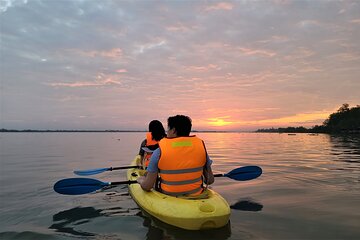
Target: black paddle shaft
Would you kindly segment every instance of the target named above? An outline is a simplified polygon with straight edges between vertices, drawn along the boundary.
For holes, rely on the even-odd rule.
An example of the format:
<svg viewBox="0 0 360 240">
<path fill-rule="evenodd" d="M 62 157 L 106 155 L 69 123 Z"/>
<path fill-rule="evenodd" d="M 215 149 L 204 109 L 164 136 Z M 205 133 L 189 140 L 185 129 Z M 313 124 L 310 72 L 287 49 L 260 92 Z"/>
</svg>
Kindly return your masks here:
<svg viewBox="0 0 360 240">
<path fill-rule="evenodd" d="M 129 184 L 133 184 L 138 182 L 135 180 L 129 180 L 127 181 L 123 181 L 115 182 L 111 182 L 110 186 L 111 184 L 111 186 L 116 185 Z"/>
<path fill-rule="evenodd" d="M 218 174 L 215 174 L 212 176 L 217 177 L 224 177 L 224 174 L 220 174 L 222 173 Z"/>
<path fill-rule="evenodd" d="M 109 171 L 115 170 L 126 169 L 140 168 L 140 166 L 124 166 L 122 167 L 110 167 Z"/>
</svg>

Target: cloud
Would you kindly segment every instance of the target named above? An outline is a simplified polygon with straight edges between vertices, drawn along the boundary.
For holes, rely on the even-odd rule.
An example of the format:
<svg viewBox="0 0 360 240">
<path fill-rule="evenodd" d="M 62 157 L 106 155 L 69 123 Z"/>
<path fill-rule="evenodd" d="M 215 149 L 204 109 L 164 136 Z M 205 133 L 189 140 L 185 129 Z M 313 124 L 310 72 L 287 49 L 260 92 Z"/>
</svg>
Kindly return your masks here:
<svg viewBox="0 0 360 240">
<path fill-rule="evenodd" d="M 125 73 L 129 72 L 125 69 L 119 69 L 114 72 L 118 73 Z"/>
<path fill-rule="evenodd" d="M 85 56 L 93 58 L 97 57 L 110 58 L 120 58 L 123 54 L 123 53 L 122 49 L 118 48 L 114 48 L 107 51 L 103 51 L 93 50 L 87 51 L 79 49 L 72 49 L 68 50 L 68 51 Z"/>
<path fill-rule="evenodd" d="M 0 15 L 3 12 L 5 12 L 11 7 L 19 6 L 25 4 L 29 3 L 28 2 L 28 0 L 1 0 L 0 3 Z"/>
<path fill-rule="evenodd" d="M 313 66 L 305 66 L 301 68 L 298 68 L 297 71 L 300 72 L 307 73 L 314 72 L 322 72 L 325 70 L 319 67 Z"/>
<path fill-rule="evenodd" d="M 68 87 L 73 88 L 92 87 L 106 86 L 115 85 L 120 85 L 122 84 L 121 81 L 114 79 L 111 77 L 107 77 L 105 78 L 101 76 L 98 76 L 98 79 L 95 81 L 80 81 L 69 83 L 62 82 L 54 83 L 47 83 L 45 84 L 54 87 Z"/>
<path fill-rule="evenodd" d="M 187 26 L 183 23 L 181 22 L 177 22 L 177 23 L 170 25 L 166 26 L 166 30 L 170 32 L 183 32 L 181 33 L 187 32 L 192 30 L 196 30 L 197 27 L 195 25 L 193 26 Z"/>
<path fill-rule="evenodd" d="M 349 62 L 355 61 L 355 62 L 359 60 L 360 60 L 360 54 L 355 52 L 351 53 L 347 53 L 346 52 L 342 53 L 339 53 L 332 56 L 330 56 L 330 58 L 335 59 L 338 61 Z"/>
<path fill-rule="evenodd" d="M 298 21 L 298 26 L 304 28 L 308 28 L 314 26 L 319 26 L 321 25 L 319 21 L 313 20 L 303 20 L 299 22 Z"/>
<path fill-rule="evenodd" d="M 244 54 L 248 56 L 255 55 L 260 55 L 264 56 L 271 57 L 275 56 L 276 54 L 275 52 L 268 50 L 256 49 L 246 48 L 242 48 L 242 47 L 238 49 Z"/>
<path fill-rule="evenodd" d="M 57 101 L 66 103 L 67 102 L 72 102 L 84 100 L 88 100 L 88 98 L 81 97 L 77 95 L 65 95 L 67 96 L 63 96 L 59 98 L 56 98 Z"/>
<path fill-rule="evenodd" d="M 315 55 L 315 51 L 308 49 L 310 48 L 304 47 L 298 47 L 294 49 L 293 49 L 287 53 L 288 54 L 284 56 L 284 60 L 287 61 L 293 61 L 302 60 L 310 57 L 314 55 Z"/>
<path fill-rule="evenodd" d="M 295 114 L 295 115 L 278 118 L 270 119 L 266 119 L 254 122 L 257 124 L 294 124 L 292 123 L 302 124 L 311 123 L 325 120 L 333 111 L 320 111 L 322 112 L 303 113 Z"/>
<path fill-rule="evenodd" d="M 283 44 L 289 41 L 289 37 L 287 36 L 279 36 L 276 35 L 272 36 L 268 39 L 265 40 L 261 40 L 257 41 L 257 43 L 266 44 L 278 43 Z"/>
<path fill-rule="evenodd" d="M 207 7 L 206 7 L 205 11 L 210 11 L 227 10 L 231 10 L 235 7 L 234 6 L 232 3 L 226 2 L 221 2 L 214 4 Z"/>
<path fill-rule="evenodd" d="M 210 64 L 206 66 L 192 66 L 186 67 L 186 70 L 191 71 L 198 71 L 200 72 L 212 70 L 219 70 L 221 69 L 218 65 L 212 64 Z"/>
<path fill-rule="evenodd" d="M 346 9 L 343 9 L 339 10 L 338 14 L 342 14 L 346 12 Z"/>
<path fill-rule="evenodd" d="M 153 42 L 145 44 L 139 46 L 137 51 L 135 52 L 143 54 L 144 53 L 149 50 L 158 48 L 163 46 L 166 45 L 166 40 L 162 40 L 158 42 Z"/>
<path fill-rule="evenodd" d="M 360 24 L 360 18 L 358 19 L 354 19 L 350 21 L 350 23 L 359 24 Z"/>
</svg>

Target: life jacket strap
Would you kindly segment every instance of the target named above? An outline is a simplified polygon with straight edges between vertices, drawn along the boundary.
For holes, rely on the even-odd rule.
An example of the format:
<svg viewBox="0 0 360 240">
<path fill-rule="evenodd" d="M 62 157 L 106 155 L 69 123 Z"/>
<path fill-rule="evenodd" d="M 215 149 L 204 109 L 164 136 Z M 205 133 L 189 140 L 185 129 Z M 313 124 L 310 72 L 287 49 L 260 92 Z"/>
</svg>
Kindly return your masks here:
<svg viewBox="0 0 360 240">
<path fill-rule="evenodd" d="M 187 180 L 181 181 L 167 181 L 162 179 L 161 182 L 162 183 L 168 185 L 184 185 L 189 184 L 196 183 L 202 180 L 202 177 L 199 177 L 199 178 Z"/>
<path fill-rule="evenodd" d="M 189 173 L 201 171 L 203 170 L 203 166 L 201 167 L 185 169 L 168 170 L 159 169 L 159 173 L 164 174 L 176 174 Z"/>
<path fill-rule="evenodd" d="M 192 190 L 180 192 L 170 192 L 162 190 L 162 194 L 163 193 L 167 195 L 174 196 L 189 195 L 195 193 L 196 193 L 202 190 L 202 187 L 200 187 Z"/>
</svg>

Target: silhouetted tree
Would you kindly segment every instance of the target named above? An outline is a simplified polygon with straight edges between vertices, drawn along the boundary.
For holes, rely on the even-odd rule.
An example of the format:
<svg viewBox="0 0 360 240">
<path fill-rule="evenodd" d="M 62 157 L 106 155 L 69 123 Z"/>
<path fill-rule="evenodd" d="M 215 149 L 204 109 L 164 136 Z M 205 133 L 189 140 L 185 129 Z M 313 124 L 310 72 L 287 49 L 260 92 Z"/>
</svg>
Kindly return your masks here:
<svg viewBox="0 0 360 240">
<path fill-rule="evenodd" d="M 323 125 L 325 129 L 326 132 L 341 132 L 358 131 L 360 127 L 360 107 L 359 105 L 355 106 L 357 107 L 349 108 L 349 104 L 345 103 L 338 109 L 337 113 L 333 113 L 324 121 Z"/>
<path fill-rule="evenodd" d="M 349 104 L 345 103 L 334 113 L 330 114 L 328 118 L 325 120 L 321 126 L 317 125 L 310 129 L 307 129 L 303 127 L 292 127 L 282 128 L 260 129 L 256 132 L 274 132 L 295 133 L 293 132 L 302 133 L 308 132 L 319 133 L 360 133 L 360 105 L 355 105 L 357 106 L 349 109 Z"/>
</svg>

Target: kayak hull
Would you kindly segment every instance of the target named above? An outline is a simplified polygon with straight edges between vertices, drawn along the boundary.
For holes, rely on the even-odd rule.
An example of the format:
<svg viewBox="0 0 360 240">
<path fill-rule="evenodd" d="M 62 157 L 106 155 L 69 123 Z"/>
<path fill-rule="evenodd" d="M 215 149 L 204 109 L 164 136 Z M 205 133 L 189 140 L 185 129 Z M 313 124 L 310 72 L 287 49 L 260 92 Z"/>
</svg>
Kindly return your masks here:
<svg viewBox="0 0 360 240">
<path fill-rule="evenodd" d="M 152 189 L 150 192 L 142 190 L 139 184 L 131 184 L 129 187 L 129 193 L 138 205 L 144 210 L 152 216 L 168 224 L 181 228 L 189 230 L 196 230 L 218 228 L 225 226 L 229 222 L 230 212 L 230 207 L 223 197 L 211 189 L 207 189 L 208 197 L 204 199 L 187 199 L 174 197 L 166 195 Z M 127 176 L 128 180 L 136 180 L 139 176 L 143 175 L 145 171 L 140 169 L 128 169 Z M 138 154 L 132 162 L 133 165 L 140 165 L 140 156 Z"/>
</svg>

